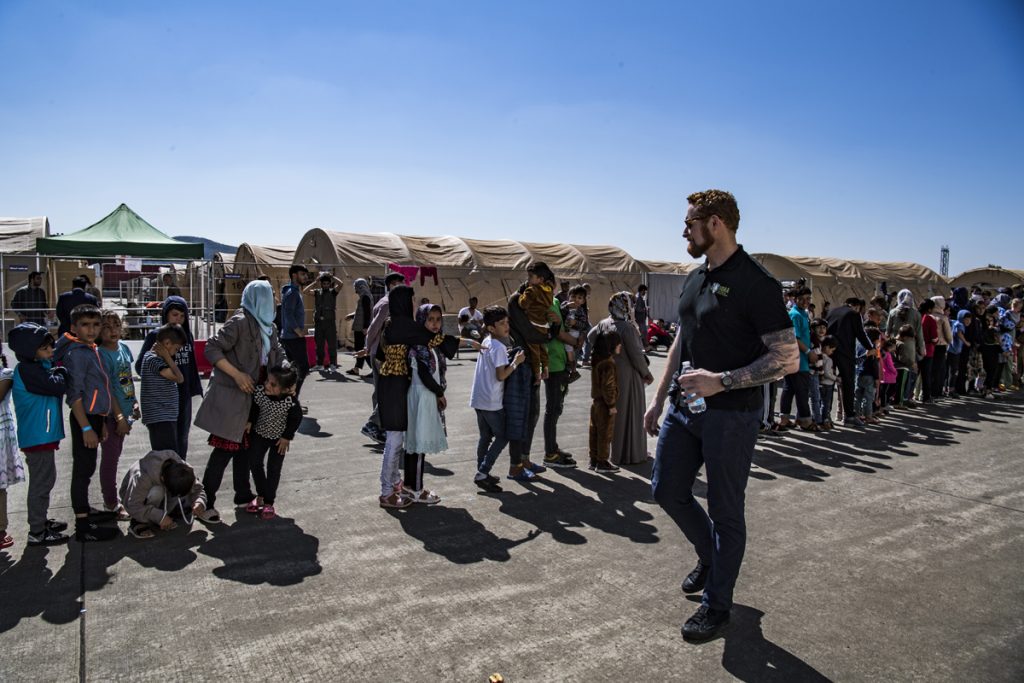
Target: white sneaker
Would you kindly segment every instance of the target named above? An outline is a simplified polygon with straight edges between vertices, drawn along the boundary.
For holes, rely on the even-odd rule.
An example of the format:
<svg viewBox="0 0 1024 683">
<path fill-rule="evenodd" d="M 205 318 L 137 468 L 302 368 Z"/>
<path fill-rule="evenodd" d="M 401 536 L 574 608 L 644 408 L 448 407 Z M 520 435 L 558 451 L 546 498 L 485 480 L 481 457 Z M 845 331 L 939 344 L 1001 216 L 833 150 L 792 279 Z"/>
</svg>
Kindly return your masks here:
<svg viewBox="0 0 1024 683">
<path fill-rule="evenodd" d="M 312 372 L 317 372 L 324 369 L 323 367 L 319 365 L 315 365 L 309 370 Z"/>
<path fill-rule="evenodd" d="M 338 371 L 338 366 L 336 365 L 330 365 L 328 369 L 329 369 L 329 371 L 333 373 Z"/>
<path fill-rule="evenodd" d="M 201 521 L 208 524 L 219 524 L 223 522 L 218 511 L 214 508 L 208 508 L 196 517 Z"/>
</svg>

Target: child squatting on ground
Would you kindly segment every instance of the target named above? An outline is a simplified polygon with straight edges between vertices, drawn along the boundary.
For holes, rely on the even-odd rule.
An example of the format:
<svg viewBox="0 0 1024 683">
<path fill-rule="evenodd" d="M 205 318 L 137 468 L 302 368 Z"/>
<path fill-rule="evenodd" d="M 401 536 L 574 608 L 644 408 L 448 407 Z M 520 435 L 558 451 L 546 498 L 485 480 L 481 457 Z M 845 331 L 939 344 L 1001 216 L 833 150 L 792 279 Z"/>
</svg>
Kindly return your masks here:
<svg viewBox="0 0 1024 683">
<path fill-rule="evenodd" d="M 257 495 L 246 508 L 247 512 L 260 515 L 264 519 L 272 519 L 276 516 L 275 501 L 285 456 L 302 420 L 302 410 L 296 392 L 298 376 L 295 368 L 279 366 L 269 368 L 265 384 L 256 387 L 252 395 L 252 404 L 246 430 L 249 437 L 247 456 Z"/>
<path fill-rule="evenodd" d="M 170 449 L 150 452 L 129 468 L 121 482 L 120 495 L 131 518 L 129 532 L 138 539 L 153 538 L 157 530 L 169 530 L 176 527 L 178 521 L 190 526 L 195 518 L 206 510 L 206 497 L 202 484 L 197 481 L 194 470 Z"/>
</svg>

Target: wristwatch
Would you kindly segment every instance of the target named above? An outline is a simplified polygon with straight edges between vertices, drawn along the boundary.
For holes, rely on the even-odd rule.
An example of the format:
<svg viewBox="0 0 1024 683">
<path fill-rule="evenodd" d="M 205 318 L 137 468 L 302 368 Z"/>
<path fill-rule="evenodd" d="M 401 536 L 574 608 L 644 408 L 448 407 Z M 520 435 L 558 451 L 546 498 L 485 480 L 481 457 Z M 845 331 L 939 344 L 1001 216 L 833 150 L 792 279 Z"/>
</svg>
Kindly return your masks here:
<svg viewBox="0 0 1024 683">
<path fill-rule="evenodd" d="M 720 380 L 723 387 L 726 392 L 730 391 L 733 386 L 733 380 L 732 376 L 731 371 L 726 371 L 721 374 Z"/>
</svg>

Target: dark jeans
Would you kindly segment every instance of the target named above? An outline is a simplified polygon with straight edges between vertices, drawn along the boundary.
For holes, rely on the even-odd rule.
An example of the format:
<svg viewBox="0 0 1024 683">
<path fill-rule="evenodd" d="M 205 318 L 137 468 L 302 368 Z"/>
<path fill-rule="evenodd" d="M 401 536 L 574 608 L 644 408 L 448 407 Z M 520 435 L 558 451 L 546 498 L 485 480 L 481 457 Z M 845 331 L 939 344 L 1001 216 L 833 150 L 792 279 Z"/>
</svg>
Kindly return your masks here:
<svg viewBox="0 0 1024 683">
<path fill-rule="evenodd" d="M 365 332 L 359 331 L 355 331 L 353 332 L 355 348 L 353 349 L 357 352 L 365 348 Z M 362 357 L 356 358 L 355 367 L 358 370 L 363 368 L 366 359 Z"/>
<path fill-rule="evenodd" d="M 855 363 L 853 357 L 842 356 L 838 353 L 834 353 L 832 357 L 835 366 L 841 381 L 840 389 L 843 411 L 845 419 L 852 419 L 856 414 L 854 405 L 855 387 L 855 376 L 854 369 Z"/>
<path fill-rule="evenodd" d="M 216 448 L 211 453 L 202 481 L 208 499 L 207 510 L 214 507 L 217 492 L 228 464 L 231 463 L 233 471 L 234 501 L 236 505 L 250 502 L 255 497 L 249 483 L 249 475 L 250 469 L 246 450 L 232 451 Z"/>
<path fill-rule="evenodd" d="M 149 435 L 151 449 L 155 451 L 160 450 L 171 450 L 178 453 L 178 443 L 177 439 L 178 431 L 178 423 L 169 421 L 152 423 L 146 425 Z"/>
<path fill-rule="evenodd" d="M 314 335 L 315 347 L 316 365 L 320 366 L 337 365 L 337 351 L 338 345 L 337 328 L 336 319 L 327 320 L 315 320 L 315 330 Z M 326 344 L 326 354 L 323 352 Z"/>
<path fill-rule="evenodd" d="M 822 422 L 831 422 L 834 393 L 835 388 L 834 384 L 820 384 L 820 390 L 822 406 Z"/>
<path fill-rule="evenodd" d="M 946 363 L 947 367 L 947 376 L 945 380 L 945 384 L 951 393 L 959 393 L 959 378 L 961 366 L 961 354 L 952 353 L 947 351 Z"/>
<path fill-rule="evenodd" d="M 505 410 L 489 411 L 477 409 L 476 414 L 479 433 L 479 439 L 477 447 L 477 457 L 478 471 L 485 474 L 489 473 L 500 453 L 509 442 L 505 437 Z"/>
<path fill-rule="evenodd" d="M 932 396 L 942 397 L 944 393 L 945 381 L 947 372 L 946 363 L 946 357 L 947 347 L 942 345 L 936 345 L 932 362 L 931 377 L 930 376 Z"/>
<path fill-rule="evenodd" d="M 695 416 L 672 405 L 660 430 L 651 482 L 654 498 L 679 527 L 693 546 L 700 560 L 710 567 L 702 602 L 714 609 L 729 610 L 733 603 L 733 592 L 745 550 L 746 534 L 744 509 L 746 488 L 762 410 L 740 411 L 711 409 Z M 691 491 L 702 464 L 706 469 L 708 509 L 706 513 Z"/>
<path fill-rule="evenodd" d="M 557 453 L 559 449 L 557 438 L 557 424 L 563 410 L 564 403 L 568 388 L 568 372 L 563 370 L 559 372 L 550 372 L 548 379 L 544 380 L 545 388 L 545 411 L 543 429 L 546 455 Z"/>
<path fill-rule="evenodd" d="M 810 419 L 811 415 L 809 400 L 810 385 L 811 377 L 808 371 L 800 371 L 786 376 L 780 404 L 780 412 L 784 415 L 791 417 L 791 413 L 794 397 L 796 398 L 797 417 L 803 420 Z"/>
<path fill-rule="evenodd" d="M 90 509 L 88 495 L 91 478 L 96 471 L 98 448 L 85 448 L 82 430 L 73 414 L 69 414 L 69 422 L 72 444 L 72 472 L 70 493 L 73 511 L 77 515 L 87 514 Z M 99 440 L 101 439 L 105 416 L 88 414 L 88 422 Z"/>
<path fill-rule="evenodd" d="M 280 480 L 283 463 L 285 456 L 278 453 L 276 439 L 268 439 L 250 431 L 250 447 L 246 456 L 255 487 L 258 496 L 262 497 L 265 505 L 273 505 Z M 266 458 L 266 469 L 264 469 L 264 458 Z M 235 502 L 245 502 L 251 498 L 243 500 Z"/>
<path fill-rule="evenodd" d="M 305 336 L 291 339 L 280 339 L 281 343 L 292 365 L 296 370 L 298 374 L 295 395 L 298 396 L 305 378 L 308 374 L 310 369 Z"/>
</svg>

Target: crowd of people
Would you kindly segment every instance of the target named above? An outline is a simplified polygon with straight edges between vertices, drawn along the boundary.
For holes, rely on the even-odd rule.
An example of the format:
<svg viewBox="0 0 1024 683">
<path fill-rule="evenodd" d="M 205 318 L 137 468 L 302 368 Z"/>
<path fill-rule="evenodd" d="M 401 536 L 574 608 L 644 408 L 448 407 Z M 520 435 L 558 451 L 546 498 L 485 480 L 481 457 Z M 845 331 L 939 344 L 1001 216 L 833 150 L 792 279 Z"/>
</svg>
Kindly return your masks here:
<svg viewBox="0 0 1024 683">
<path fill-rule="evenodd" d="M 373 380 L 372 408 L 361 434 L 383 445 L 378 506 L 392 510 L 440 503 L 441 497 L 424 483 L 425 457 L 447 450 L 447 362 L 465 345 L 479 350 L 469 396 L 479 431 L 473 484 L 487 492 L 502 490 L 496 462 L 508 450 L 507 480 L 530 482 L 550 468 L 576 468 L 578 461 L 559 444 L 558 423 L 571 386 L 590 368 L 589 468 L 605 475 L 648 461 L 647 435 L 659 435 L 652 482 L 655 497 L 694 544 L 700 561 L 683 586 L 690 593 L 714 582 L 690 631 L 698 639 L 725 623 L 740 559 L 725 555 L 720 577 L 710 573 L 717 553 L 744 542 L 743 531 L 726 520 L 742 518 L 742 489 L 715 488 L 719 513 L 712 541 L 709 517 L 692 498 L 693 479 L 702 464 L 711 480 L 745 483 L 749 460 L 748 423 L 767 437 L 790 429 L 817 432 L 877 424 L 892 411 L 918 409 L 955 397 L 989 398 L 1020 387 L 1023 358 L 1022 291 L 955 290 L 917 303 L 909 290 L 867 301 L 854 297 L 814 318 L 811 289 L 800 283 L 786 291 L 734 242 L 739 213 L 730 194 L 712 191 L 692 196 L 685 235 L 691 255 L 708 257 L 708 263 L 687 279 L 680 300 L 678 325 L 650 317 L 645 287 L 611 296 L 604 319 L 592 321 L 588 285 L 560 282 L 543 262 L 531 263 L 522 286 L 505 301 L 480 309 L 474 296 L 458 314 L 458 335 L 444 334 L 442 307 L 416 297 L 400 272 L 385 277 L 385 295 L 374 303 L 368 282 L 356 279 L 357 306 L 350 316 L 356 350 L 354 376 L 368 364 Z M 326 272 L 312 280 L 306 266 L 294 265 L 277 304 L 271 284 L 262 278 L 245 285 L 239 309 L 205 342 L 204 355 L 214 370 L 205 391 L 199 375 L 186 300 L 174 293 L 161 304 L 161 325 L 149 333 L 137 359 L 123 341 L 123 321 L 117 312 L 102 309 L 79 279 L 60 307 L 60 337 L 27 316 L 7 336 L 18 365 L 0 374 L 0 547 L 7 547 L 7 488 L 28 478 L 28 545 L 49 545 L 68 541 L 68 524 L 49 517 L 49 499 L 56 480 L 55 450 L 70 435 L 74 538 L 83 542 L 111 540 L 121 534 L 112 523 L 125 521 L 136 538 L 148 538 L 181 524 L 222 522 L 215 504 L 224 474 L 231 465 L 234 504 L 249 513 L 273 520 L 285 456 L 307 410 L 299 400 L 304 379 L 312 370 L 337 371 L 337 300 L 343 281 Z M 116 481 L 122 444 L 138 422 L 146 428 L 151 450 Z M 193 425 L 207 433 L 211 449 L 201 480 L 189 462 L 188 442 Z M 647 354 L 658 345 L 668 347 L 669 363 L 649 404 L 644 388 L 655 383 Z M 314 294 L 315 366 L 309 367 L 304 292 Z M 102 507 L 91 506 L 88 491 L 98 465 Z M 711 316 L 731 292 L 742 303 Z M 534 432 L 540 422 L 543 451 L 533 458 Z M 657 423 L 669 398 L 672 402 L 664 424 Z M 202 398 L 193 423 L 193 398 Z M 71 412 L 65 430 L 63 404 Z"/>
</svg>

